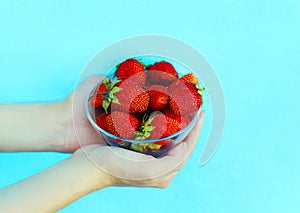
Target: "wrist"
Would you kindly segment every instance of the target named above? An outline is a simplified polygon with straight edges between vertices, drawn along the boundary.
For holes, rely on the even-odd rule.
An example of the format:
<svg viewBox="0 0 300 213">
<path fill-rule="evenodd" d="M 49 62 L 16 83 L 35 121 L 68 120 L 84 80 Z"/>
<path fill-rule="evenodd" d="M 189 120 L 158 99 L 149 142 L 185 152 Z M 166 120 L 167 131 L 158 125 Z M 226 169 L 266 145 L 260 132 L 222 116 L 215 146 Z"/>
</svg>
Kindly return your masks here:
<svg viewBox="0 0 300 213">
<path fill-rule="evenodd" d="M 54 103 L 54 107 L 53 112 L 56 113 L 52 116 L 54 116 L 56 121 L 56 125 L 53 129 L 53 137 L 50 137 L 50 140 L 55 139 L 52 141 L 47 141 L 50 146 L 50 147 L 49 151 L 66 152 L 68 152 L 66 148 L 66 141 L 65 141 L 68 124 L 71 119 L 72 115 L 71 108 L 65 99 L 62 101 Z"/>
<path fill-rule="evenodd" d="M 78 199 L 92 192 L 110 185 L 110 182 L 106 174 L 97 169 L 88 159 L 84 154 L 77 152 L 70 157 L 36 174 L 31 177 L 17 183 L 0 191 L 0 203 L 1 209 L 5 212 L 55 212 Z M 36 201 L 33 206 L 32 200 Z M 16 202 L 19 205 L 15 205 Z"/>
<path fill-rule="evenodd" d="M 65 114 L 66 108 L 64 102 L 56 102 L 54 103 L 45 103 L 23 104 L 6 104 L 0 105 L 0 116 L 5 122 L 0 123 L 0 134 L 1 136 L 0 151 L 12 152 L 25 151 L 58 151 L 63 149 L 64 145 Z"/>
<path fill-rule="evenodd" d="M 74 153 L 72 157 L 75 162 L 76 160 L 76 164 L 78 168 L 78 176 L 77 180 L 79 181 L 76 185 L 80 188 L 87 190 L 86 193 L 87 193 L 107 187 L 113 185 L 111 176 L 96 166 L 88 157 L 85 152 L 81 149 L 80 149 Z"/>
</svg>

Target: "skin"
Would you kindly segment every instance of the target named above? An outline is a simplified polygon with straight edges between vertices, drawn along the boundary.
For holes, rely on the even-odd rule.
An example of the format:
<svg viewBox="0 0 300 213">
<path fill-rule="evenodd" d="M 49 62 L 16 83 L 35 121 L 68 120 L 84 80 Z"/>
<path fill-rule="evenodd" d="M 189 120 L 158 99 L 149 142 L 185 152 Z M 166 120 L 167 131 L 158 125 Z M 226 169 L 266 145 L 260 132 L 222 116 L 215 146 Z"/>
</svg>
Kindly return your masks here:
<svg viewBox="0 0 300 213">
<path fill-rule="evenodd" d="M 85 103 L 87 95 L 90 91 L 102 77 L 92 77 L 79 86 L 67 99 L 60 102 L 35 104 L 0 104 L 0 114 L 1 120 L 6 122 L 0 122 L 0 134 L 1 138 L 0 147 L 0 151 L 5 152 L 41 151 L 73 152 L 83 146 L 95 143 L 101 139 L 95 131 L 94 131 L 86 117 L 85 110 Z M 82 136 L 81 145 L 78 141 L 78 137 Z M 74 123 L 77 128 L 75 133 L 74 127 Z"/>
<path fill-rule="evenodd" d="M 203 123 L 204 113 L 201 114 L 197 124 L 185 140 L 169 152 L 167 156 L 157 159 L 151 156 L 129 151 L 118 147 L 108 147 L 92 128 L 85 116 L 84 105 L 86 96 L 90 90 L 100 79 L 96 76 L 84 82 L 70 97 L 61 102 L 46 104 L 0 105 L 0 116 L 2 121 L 0 125 L 0 151 L 45 151 L 74 152 L 72 156 L 45 170 L 10 186 L 0 189 L 0 209 L 4 212 L 55 212 L 85 195 L 100 189 L 111 186 L 131 186 L 165 188 L 169 185 L 176 174 L 183 166 L 195 147 Z M 72 102 L 74 102 L 74 112 L 72 117 Z M 78 128 L 75 133 L 73 121 Z"/>
</svg>

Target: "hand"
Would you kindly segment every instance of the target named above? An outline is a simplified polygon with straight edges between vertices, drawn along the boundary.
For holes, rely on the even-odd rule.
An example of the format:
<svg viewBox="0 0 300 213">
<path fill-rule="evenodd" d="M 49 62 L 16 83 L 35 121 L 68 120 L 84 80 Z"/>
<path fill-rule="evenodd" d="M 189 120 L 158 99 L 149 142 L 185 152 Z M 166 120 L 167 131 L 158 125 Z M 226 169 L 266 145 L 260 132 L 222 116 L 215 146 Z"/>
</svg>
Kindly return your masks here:
<svg viewBox="0 0 300 213">
<path fill-rule="evenodd" d="M 85 101 L 90 91 L 101 79 L 101 77 L 92 77 L 79 86 L 66 100 L 60 102 L 48 103 L 8 104 L 0 104 L 0 117 L 2 122 L 0 122 L 0 134 L 1 138 L 0 145 L 0 151 L 10 152 L 29 151 L 46 151 L 73 152 L 79 148 L 80 148 L 79 140 L 84 145 L 95 143 L 102 141 L 93 129 L 86 117 L 85 112 Z M 74 116 L 72 116 L 72 111 L 74 111 Z M 75 133 L 74 126 L 77 127 Z M 74 121 L 75 125 L 73 123 L 73 117 Z"/>
<path fill-rule="evenodd" d="M 86 116 L 85 108 L 86 102 L 87 97 L 91 90 L 95 87 L 98 82 L 102 80 L 102 77 L 97 76 L 93 76 L 88 79 L 78 86 L 74 92 L 65 100 L 65 104 L 67 105 L 68 111 L 66 124 L 65 147 L 65 152 L 73 152 L 80 148 L 80 147 L 92 144 L 96 144 L 100 143 L 104 144 L 103 140 L 96 132 L 91 125 Z"/>
<path fill-rule="evenodd" d="M 175 147 L 163 158 L 155 158 L 151 156 L 127 150 L 122 148 L 105 146 L 101 144 L 88 145 L 75 152 L 75 155 L 86 155 L 91 162 L 100 170 L 105 173 L 110 181 L 110 185 L 118 186 L 122 185 L 139 186 L 145 186 L 163 188 L 167 187 L 171 182 L 176 173 L 181 169 L 192 152 L 198 139 L 198 136 L 201 130 L 204 118 L 204 112 L 202 112 L 196 125 L 184 141 Z"/>
</svg>

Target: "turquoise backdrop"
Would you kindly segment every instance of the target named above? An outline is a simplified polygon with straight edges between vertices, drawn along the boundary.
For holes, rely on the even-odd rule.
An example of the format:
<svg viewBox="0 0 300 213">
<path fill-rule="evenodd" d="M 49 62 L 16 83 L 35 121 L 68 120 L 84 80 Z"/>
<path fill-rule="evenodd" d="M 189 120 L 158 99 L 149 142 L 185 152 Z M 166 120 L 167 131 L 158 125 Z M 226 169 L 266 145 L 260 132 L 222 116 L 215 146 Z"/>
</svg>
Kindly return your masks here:
<svg viewBox="0 0 300 213">
<path fill-rule="evenodd" d="M 199 160 L 208 129 L 205 125 L 204 131 L 192 156 L 167 189 L 112 187 L 90 194 L 62 210 L 61 213 L 88 212 L 186 212 L 209 213 L 293 213 L 300 212 L 299 120 L 300 90 L 299 86 L 300 72 L 300 0 L 277 1 L 265 0 L 218 0 L 152 1 L 120 0 L 104 1 L 88 0 L 84 1 L 66 0 L 37 1 L 33 0 L 21 0 L 17 1 L 0 1 L 0 102 L 39 102 L 63 100 L 74 88 L 78 76 L 88 61 L 100 50 L 113 42 L 136 35 L 151 34 L 159 34 L 175 37 L 190 44 L 201 52 L 209 61 L 219 76 L 223 86 L 227 105 L 227 119 L 223 140 L 217 152 L 207 165 L 200 167 Z M 0 153 L 0 188 L 27 177 L 64 159 L 70 155 L 54 153 Z"/>
</svg>

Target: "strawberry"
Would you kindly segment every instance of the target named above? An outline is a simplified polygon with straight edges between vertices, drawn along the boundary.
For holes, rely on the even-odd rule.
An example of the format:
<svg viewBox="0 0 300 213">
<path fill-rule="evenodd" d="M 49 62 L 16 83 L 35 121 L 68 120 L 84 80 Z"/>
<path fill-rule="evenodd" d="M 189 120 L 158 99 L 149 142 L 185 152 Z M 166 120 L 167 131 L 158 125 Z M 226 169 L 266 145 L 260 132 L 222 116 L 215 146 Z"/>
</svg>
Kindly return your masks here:
<svg viewBox="0 0 300 213">
<path fill-rule="evenodd" d="M 104 83 L 101 83 L 97 88 L 95 91 L 95 95 L 91 97 L 90 101 L 91 105 L 95 107 L 96 108 L 102 107 L 103 99 L 103 95 L 100 93 L 105 93 L 106 91 L 106 87 Z"/>
<path fill-rule="evenodd" d="M 194 74 L 190 73 L 188 74 L 187 74 L 183 76 L 177 80 L 173 82 L 173 83 L 169 85 L 169 90 L 173 90 L 182 82 L 190 82 L 196 85 L 197 87 L 198 85 L 198 80 L 196 76 Z"/>
<path fill-rule="evenodd" d="M 196 112 L 200 107 L 202 104 L 202 91 L 205 89 L 199 89 L 193 84 L 189 82 L 181 82 L 175 89 L 171 90 L 169 90 L 170 96 L 170 108 L 173 113 L 177 115 L 183 115 Z"/>
<path fill-rule="evenodd" d="M 96 124 L 101 128 L 106 131 L 108 131 L 108 126 L 106 121 L 107 115 L 106 113 L 103 113 L 99 115 L 96 119 Z"/>
<path fill-rule="evenodd" d="M 102 106 L 106 113 L 109 107 L 111 102 L 116 103 L 118 103 L 118 101 L 116 97 L 115 98 L 115 94 L 121 90 L 121 89 L 116 86 L 117 83 L 119 83 L 119 80 L 116 80 L 112 81 L 106 77 L 104 77 L 103 81 L 98 87 L 95 91 L 93 96 L 91 96 L 90 101 L 92 106 L 93 106 L 96 108 L 98 108 Z"/>
<path fill-rule="evenodd" d="M 161 140 L 163 141 L 154 142 L 153 144 L 161 146 L 160 147 L 160 148 L 165 147 L 171 144 L 169 143 L 172 141 L 168 140 Z"/>
<path fill-rule="evenodd" d="M 117 71 L 116 69 L 115 76 L 120 80 L 124 80 L 129 79 L 133 82 L 138 84 L 140 86 L 144 85 L 146 80 L 146 73 L 143 64 L 137 60 L 132 58 L 126 60 L 117 66 Z"/>
<path fill-rule="evenodd" d="M 173 82 L 168 86 L 168 90 L 171 91 L 175 90 L 176 88 L 181 82 L 178 78 L 177 80 L 176 80 Z"/>
<path fill-rule="evenodd" d="M 149 87 L 154 84 L 149 80 L 151 79 L 147 78 L 145 83 L 142 88 L 146 90 L 149 88 L 147 87 Z"/>
<path fill-rule="evenodd" d="M 121 81 L 117 86 L 121 89 L 117 94 L 116 92 L 115 96 L 118 101 L 118 103 L 112 103 L 111 106 L 112 110 L 122 111 L 130 113 L 136 113 L 145 112 L 147 109 L 149 104 L 149 100 L 150 98 L 147 92 L 143 90 L 139 85 L 133 84 L 129 81 L 125 80 L 126 81 Z"/>
<path fill-rule="evenodd" d="M 167 117 L 163 114 L 153 114 L 151 115 L 150 115 L 149 119 L 144 119 L 138 132 L 136 132 L 136 140 L 145 140 L 149 138 L 152 139 L 157 139 L 166 137 L 180 130 L 180 128 L 179 123 L 175 120 L 171 118 Z M 151 143 L 132 143 L 131 148 L 135 150 L 140 152 L 144 152 L 148 150 L 155 151 L 167 146 L 172 142 L 169 140 L 164 140 L 160 141 Z"/>
<path fill-rule="evenodd" d="M 198 80 L 196 76 L 192 73 L 188 73 L 190 74 L 187 74 L 183 76 L 179 79 L 181 82 L 190 82 L 196 85 L 198 85 Z"/>
<path fill-rule="evenodd" d="M 175 120 L 169 117 L 167 117 L 163 115 L 162 114 L 161 117 L 157 117 L 152 121 L 152 125 L 158 128 L 163 128 L 159 126 L 162 119 L 162 116 L 164 116 L 167 122 L 166 130 L 161 137 L 166 137 L 173 134 L 178 131 L 180 130 L 180 128 L 179 123 Z M 152 136 L 149 138 L 153 139 L 158 136 L 155 135 L 152 131 Z M 157 130 L 153 132 L 160 132 Z"/>
<path fill-rule="evenodd" d="M 164 61 L 160 61 L 162 62 L 157 62 L 154 64 L 147 67 L 148 73 L 148 75 L 152 83 L 155 84 L 163 85 L 167 86 L 178 78 L 178 74 L 177 72 L 171 63 Z"/>
<path fill-rule="evenodd" d="M 132 139 L 135 135 L 135 133 L 138 129 L 140 125 L 140 121 L 137 118 L 130 114 L 123 112 L 116 111 L 106 116 L 106 119 L 105 119 L 108 131 L 109 132 L 114 135 L 120 137 L 128 139 Z M 100 118 L 99 117 L 99 122 L 100 120 L 104 118 Z M 105 124 L 104 127 L 106 128 Z"/>
<path fill-rule="evenodd" d="M 130 146 L 128 145 L 129 143 L 128 142 L 118 139 L 116 139 L 113 141 L 119 145 L 124 146 Z"/>
<path fill-rule="evenodd" d="M 149 106 L 151 111 L 158 111 L 162 110 L 168 105 L 169 101 L 169 97 L 167 88 L 161 85 L 150 85 L 152 86 L 148 87 L 147 92 L 149 94 L 150 100 Z"/>
<path fill-rule="evenodd" d="M 185 115 L 182 116 L 174 114 L 170 109 L 171 108 L 166 108 L 163 112 L 164 115 L 173 119 L 177 121 L 180 125 L 180 129 L 182 129 L 187 126 L 190 122 L 190 120 L 189 116 Z"/>
<path fill-rule="evenodd" d="M 136 140 L 144 140 L 149 138 L 153 140 L 153 139 L 157 139 L 166 137 L 180 130 L 179 123 L 175 120 L 162 114 L 163 113 L 156 114 L 152 113 L 154 114 L 150 115 L 149 119 L 143 119 L 140 129 L 136 134 L 137 135 Z"/>
</svg>

